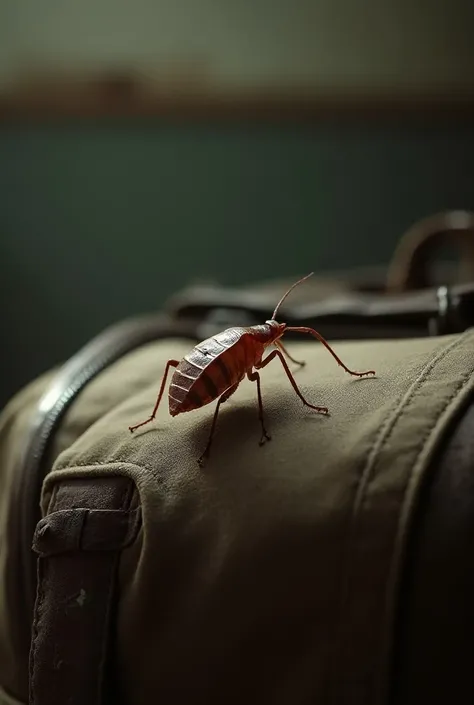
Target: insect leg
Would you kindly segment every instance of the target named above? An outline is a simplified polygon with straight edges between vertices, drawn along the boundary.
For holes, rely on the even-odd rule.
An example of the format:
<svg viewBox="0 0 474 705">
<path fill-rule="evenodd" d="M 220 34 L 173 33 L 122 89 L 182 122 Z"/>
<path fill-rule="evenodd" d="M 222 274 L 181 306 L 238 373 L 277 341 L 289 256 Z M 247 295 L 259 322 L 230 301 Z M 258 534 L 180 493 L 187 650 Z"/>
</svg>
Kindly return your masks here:
<svg viewBox="0 0 474 705">
<path fill-rule="evenodd" d="M 255 371 L 253 372 L 247 372 L 247 376 L 250 381 L 256 381 L 257 385 L 258 402 L 259 410 L 259 418 L 261 425 L 262 435 L 260 441 L 260 445 L 263 445 L 267 440 L 271 440 L 271 437 L 268 433 L 265 427 L 263 413 L 263 407 L 261 391 L 261 384 L 259 372 Z"/>
<path fill-rule="evenodd" d="M 291 383 L 295 392 L 303 402 L 307 406 L 321 413 L 327 414 L 329 410 L 325 407 L 316 406 L 309 403 L 303 396 L 297 385 L 285 359 L 280 350 L 275 350 L 267 356 L 257 367 L 261 369 L 268 365 L 276 356 L 278 356 Z"/>
<path fill-rule="evenodd" d="M 329 344 L 323 337 L 323 336 L 313 329 L 308 327 L 288 327 L 285 331 L 290 331 L 310 334 L 321 342 L 327 349 L 337 362 L 345 371 L 354 376 L 362 377 L 368 375 L 374 375 L 375 371 L 372 370 L 364 372 L 356 372 L 349 369 L 340 359 L 336 354 Z"/>
<path fill-rule="evenodd" d="M 166 366 L 160 389 L 155 406 L 152 413 L 150 417 L 144 421 L 137 424 L 129 427 L 129 431 L 133 432 L 138 428 L 145 425 L 154 420 L 158 408 L 162 398 L 166 382 L 170 367 L 174 367 L 175 368 L 179 365 L 179 361 L 175 360 L 169 360 L 166 365 Z"/>
<path fill-rule="evenodd" d="M 203 453 L 197 461 L 200 466 L 204 465 L 204 460 L 209 457 L 212 442 L 216 426 L 218 414 L 220 409 L 221 404 L 228 400 L 231 395 L 237 390 L 239 382 L 231 387 L 225 392 L 222 394 L 217 403 L 211 427 L 207 443 Z"/>
<path fill-rule="evenodd" d="M 292 357 L 286 349 L 281 340 L 276 340 L 274 343 L 276 347 L 280 348 L 285 355 L 289 359 L 294 363 L 300 366 L 305 366 L 307 362 L 303 361 L 299 361 Z"/>
</svg>

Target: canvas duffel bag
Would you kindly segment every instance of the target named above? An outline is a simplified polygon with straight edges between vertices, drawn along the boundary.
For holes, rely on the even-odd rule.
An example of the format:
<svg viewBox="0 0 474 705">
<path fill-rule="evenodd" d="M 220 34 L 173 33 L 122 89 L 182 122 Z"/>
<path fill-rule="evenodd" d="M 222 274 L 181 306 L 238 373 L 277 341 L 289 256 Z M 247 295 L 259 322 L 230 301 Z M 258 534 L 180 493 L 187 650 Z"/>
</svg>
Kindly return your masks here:
<svg viewBox="0 0 474 705">
<path fill-rule="evenodd" d="M 355 379 L 344 373 L 324 347 L 295 334 L 284 343 L 293 357 L 306 360 L 306 367 L 291 366 L 297 386 L 311 403 L 329 407 L 328 417 L 302 406 L 277 358 L 261 372 L 265 422 L 273 439 L 261 447 L 256 386 L 246 379 L 221 409 L 211 454 L 203 468 L 196 462 L 206 442 L 214 413 L 214 404 L 171 418 L 165 397 L 153 422 L 131 434 L 128 426 L 150 415 L 167 360 L 183 358 L 206 334 L 215 335 L 221 322 L 252 325 L 274 287 L 257 287 L 252 302 L 220 288 L 216 300 L 185 292 L 171 301 L 162 314 L 126 322 L 103 333 L 62 367 L 34 381 L 8 404 L 0 418 L 0 705 L 207 704 L 367 705 L 474 702 L 472 660 L 474 641 L 472 548 L 474 539 L 474 372 L 473 284 L 464 283 L 384 294 L 352 291 L 289 300 L 281 313 L 290 324 L 332 329 L 336 354 L 353 370 L 375 369 L 375 377 Z"/>
</svg>

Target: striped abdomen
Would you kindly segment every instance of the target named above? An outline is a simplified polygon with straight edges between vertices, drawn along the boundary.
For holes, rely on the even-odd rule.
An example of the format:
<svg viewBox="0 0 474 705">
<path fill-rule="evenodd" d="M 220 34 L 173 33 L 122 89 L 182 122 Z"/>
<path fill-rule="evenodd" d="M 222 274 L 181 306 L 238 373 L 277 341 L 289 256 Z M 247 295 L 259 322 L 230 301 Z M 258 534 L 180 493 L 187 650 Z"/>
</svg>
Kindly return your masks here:
<svg viewBox="0 0 474 705">
<path fill-rule="evenodd" d="M 254 336 L 249 333 L 249 329 L 236 327 L 225 331 L 200 343 L 181 360 L 173 375 L 169 390 L 169 411 L 172 416 L 201 407 L 213 401 L 243 378 L 247 370 L 251 368 L 263 351 L 263 346 Z"/>
</svg>

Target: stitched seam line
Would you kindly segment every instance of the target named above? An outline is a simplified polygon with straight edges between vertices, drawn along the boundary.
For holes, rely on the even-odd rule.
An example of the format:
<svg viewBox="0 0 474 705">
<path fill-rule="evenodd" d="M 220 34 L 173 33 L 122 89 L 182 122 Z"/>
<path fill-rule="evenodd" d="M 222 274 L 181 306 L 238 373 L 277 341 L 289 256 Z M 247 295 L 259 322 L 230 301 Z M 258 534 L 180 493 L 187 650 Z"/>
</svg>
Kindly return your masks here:
<svg viewBox="0 0 474 705">
<path fill-rule="evenodd" d="M 471 380 L 473 368 L 468 373 L 464 374 L 455 390 L 441 407 L 428 431 L 424 434 L 420 448 L 412 467 L 402 498 L 400 515 L 394 540 L 394 549 L 387 580 L 387 597 L 384 623 L 383 621 L 381 643 L 386 642 L 385 650 L 388 655 L 387 661 L 389 665 L 392 648 L 393 620 L 395 613 L 396 592 L 400 573 L 400 568 L 406 549 L 406 544 L 408 536 L 407 526 L 410 518 L 409 505 L 411 506 L 410 497 L 413 502 L 421 486 L 420 477 L 420 467 L 428 439 L 432 436 L 441 419 L 447 412 L 453 401 L 461 395 Z M 380 675 L 378 693 L 389 687 L 388 678 L 385 679 L 385 688 L 383 679 L 387 672 L 379 670 Z M 443 440 L 439 439 L 431 451 L 431 455 Z M 385 640 L 383 636 L 384 630 L 386 635 Z"/>
<path fill-rule="evenodd" d="M 355 541 L 357 520 L 364 497 L 378 457 L 391 435 L 403 412 L 413 400 L 417 391 L 440 361 L 472 334 L 472 331 L 468 331 L 440 351 L 423 369 L 401 400 L 390 409 L 385 420 L 382 424 L 363 470 L 359 478 L 358 486 L 348 524 L 347 535 L 343 557 L 342 575 L 338 601 L 340 618 L 333 632 L 333 650 L 330 656 L 328 686 L 329 694 L 332 690 L 334 681 L 338 679 L 338 669 L 335 652 L 338 648 L 339 636 L 343 631 L 346 604 L 352 570 L 352 553 L 351 548 Z"/>
<path fill-rule="evenodd" d="M 68 471 L 77 468 L 91 468 L 95 466 L 104 466 L 111 467 L 115 465 L 124 465 L 135 468 L 139 470 L 147 470 L 150 472 L 155 473 L 156 469 L 147 464 L 132 462 L 128 459 L 119 457 L 115 457 L 110 459 L 102 461 L 97 461 L 93 460 L 86 462 L 73 462 L 73 464 L 68 463 L 64 465 L 60 465 L 53 468 L 48 476 L 48 480 L 57 471 Z M 53 481 L 56 482 L 55 478 Z"/>
<path fill-rule="evenodd" d="M 463 342 L 464 338 L 469 336 L 465 334 L 440 351 L 425 367 L 398 404 L 392 408 L 382 426 L 373 446 L 366 464 L 361 474 L 360 480 L 353 507 L 353 517 L 355 521 L 365 495 L 368 483 L 370 479 L 378 457 L 389 439 L 399 419 L 412 402 L 418 389 L 429 376 L 440 361 Z M 472 331 L 468 332 L 472 335 Z"/>
</svg>

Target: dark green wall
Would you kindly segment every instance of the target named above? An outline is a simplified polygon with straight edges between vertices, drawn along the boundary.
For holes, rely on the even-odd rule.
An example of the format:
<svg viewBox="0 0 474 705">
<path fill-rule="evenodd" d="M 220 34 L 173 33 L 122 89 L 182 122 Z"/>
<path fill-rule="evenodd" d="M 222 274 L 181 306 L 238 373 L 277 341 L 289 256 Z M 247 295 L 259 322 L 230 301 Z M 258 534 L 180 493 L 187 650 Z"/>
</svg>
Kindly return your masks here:
<svg viewBox="0 0 474 705">
<path fill-rule="evenodd" d="M 401 232 L 418 218 L 446 208 L 474 208 L 474 129 L 454 127 L 315 127 L 311 128 L 226 126 L 219 128 L 139 123 L 116 125 L 0 128 L 0 272 L 3 364 L 0 385 L 0 403 L 30 378 L 70 354 L 109 323 L 135 313 L 158 308 L 166 297 L 193 278 L 214 277 L 226 283 L 240 283 L 262 277 L 357 265 L 386 263 Z"/>
</svg>

